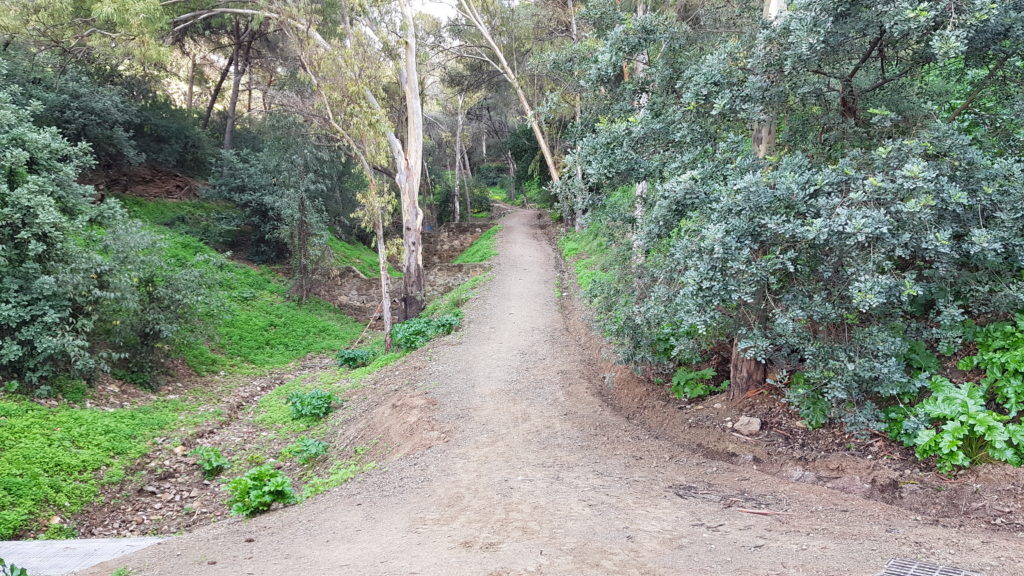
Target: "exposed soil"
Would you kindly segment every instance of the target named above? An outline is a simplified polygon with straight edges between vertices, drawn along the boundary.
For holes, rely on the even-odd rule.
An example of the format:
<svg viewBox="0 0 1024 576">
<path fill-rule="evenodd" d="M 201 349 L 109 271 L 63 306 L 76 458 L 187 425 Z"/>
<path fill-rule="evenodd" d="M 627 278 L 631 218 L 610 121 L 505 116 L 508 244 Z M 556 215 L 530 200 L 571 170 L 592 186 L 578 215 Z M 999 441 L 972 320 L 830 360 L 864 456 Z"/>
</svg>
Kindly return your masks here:
<svg viewBox="0 0 1024 576">
<path fill-rule="evenodd" d="M 218 574 L 597 574 L 874 575 L 893 557 L 910 557 L 979 570 L 991 576 L 1017 574 L 1022 535 L 1019 510 L 985 512 L 983 503 L 1018 504 L 1021 479 L 1015 472 L 993 466 L 956 480 L 964 485 L 983 484 L 969 504 L 935 497 L 940 481 L 881 442 L 854 444 L 853 454 L 823 451 L 825 432 L 799 431 L 785 407 L 759 396 L 733 407 L 715 399 L 684 407 L 619 367 L 570 306 L 555 292 L 559 264 L 536 212 L 514 210 L 504 219 L 494 279 L 466 309 L 466 328 L 381 371 L 365 388 L 364 405 L 353 404 L 347 426 L 338 427 L 339 444 L 366 444 L 376 438 L 404 456 L 316 499 L 249 520 L 227 519 L 85 572 L 103 576 L 124 565 L 137 575 Z M 907 504 L 913 491 L 895 484 L 885 503 L 884 471 L 909 469 L 911 481 L 930 481 L 917 489 L 946 509 L 936 518 Z M 763 427 L 751 437 L 736 435 L 728 423 L 760 414 Z M 993 482 L 1007 480 L 1000 493 Z M 1003 518 L 998 530 L 987 523 Z M 887 456 L 893 467 L 877 464 Z"/>
<path fill-rule="evenodd" d="M 141 164 L 139 165 L 128 165 L 105 171 L 98 170 L 84 174 L 80 179 L 83 184 L 93 185 L 99 197 L 108 194 L 123 194 L 147 198 L 179 200 L 196 200 L 199 196 L 199 189 L 206 184 L 169 168 L 151 164 Z"/>
</svg>

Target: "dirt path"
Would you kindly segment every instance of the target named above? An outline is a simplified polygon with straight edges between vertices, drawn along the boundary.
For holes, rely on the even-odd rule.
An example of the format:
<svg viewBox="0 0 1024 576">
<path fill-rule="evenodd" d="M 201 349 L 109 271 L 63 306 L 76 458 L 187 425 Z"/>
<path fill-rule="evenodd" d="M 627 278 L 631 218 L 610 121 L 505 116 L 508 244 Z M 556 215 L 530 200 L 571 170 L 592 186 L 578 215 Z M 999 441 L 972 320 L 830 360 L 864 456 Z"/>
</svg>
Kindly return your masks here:
<svg viewBox="0 0 1024 576">
<path fill-rule="evenodd" d="M 448 442 L 406 457 L 314 501 L 246 521 L 223 521 L 95 569 L 88 574 L 108 576 L 115 567 L 130 566 L 133 575 L 223 574 L 368 575 L 441 574 L 586 574 L 875 575 L 891 557 L 912 557 L 979 570 L 989 575 L 1017 575 L 1024 538 L 1014 534 L 947 530 L 902 510 L 812 485 L 789 483 L 753 470 L 704 459 L 683 447 L 659 440 L 609 409 L 594 392 L 601 379 L 573 344 L 560 315 L 555 291 L 556 259 L 532 211 L 515 210 L 504 219 L 494 279 L 467 308 L 466 329 L 419 352 L 381 376 L 382 383 L 424 391 L 437 402 L 436 418 L 447 427 Z M 743 513 L 739 509 L 766 508 L 786 515 L 761 516 Z"/>
</svg>

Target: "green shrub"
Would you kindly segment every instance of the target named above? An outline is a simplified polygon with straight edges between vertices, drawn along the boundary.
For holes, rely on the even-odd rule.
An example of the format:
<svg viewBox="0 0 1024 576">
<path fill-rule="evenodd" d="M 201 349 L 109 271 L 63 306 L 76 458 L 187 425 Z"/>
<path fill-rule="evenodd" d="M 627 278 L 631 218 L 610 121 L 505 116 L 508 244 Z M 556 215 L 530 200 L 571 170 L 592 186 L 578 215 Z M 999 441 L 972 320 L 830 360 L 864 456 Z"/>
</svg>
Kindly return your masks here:
<svg viewBox="0 0 1024 576">
<path fill-rule="evenodd" d="M 325 442 L 314 438 L 306 437 L 301 437 L 294 443 L 286 448 L 282 453 L 285 457 L 295 457 L 300 464 L 305 465 L 326 454 L 329 445 Z"/>
<path fill-rule="evenodd" d="M 190 456 L 196 459 L 196 463 L 202 471 L 204 477 L 208 479 L 214 478 L 230 467 L 230 461 L 222 455 L 220 450 L 216 447 L 202 446 L 198 446 L 190 452 Z"/>
<path fill-rule="evenodd" d="M 295 420 L 307 418 L 319 420 L 328 415 L 333 409 L 333 403 L 337 400 L 332 392 L 321 389 L 315 389 L 307 392 L 295 391 L 288 395 L 286 402 L 290 407 L 292 416 Z"/>
<path fill-rule="evenodd" d="M 354 349 L 347 349 L 339 351 L 337 355 L 337 360 L 340 367 L 346 367 L 354 369 L 369 365 L 377 355 L 377 351 L 369 348 L 358 348 Z"/>
<path fill-rule="evenodd" d="M 984 369 L 985 375 L 981 382 L 993 395 L 1000 408 L 1010 417 L 1014 417 L 1024 409 L 1024 314 L 1017 314 L 1013 323 L 1006 322 L 993 324 L 981 330 L 976 337 L 978 352 L 974 356 L 966 357 L 957 366 L 963 370 Z"/>
<path fill-rule="evenodd" d="M 987 385 L 967 382 L 958 386 L 941 376 L 931 377 L 929 385 L 932 394 L 917 406 L 917 411 L 936 426 L 922 429 L 914 440 L 917 456 L 922 459 L 936 456 L 936 466 L 941 472 L 950 473 L 959 468 L 967 468 L 976 464 L 994 461 L 1003 461 L 1019 467 L 1024 457 L 1024 423 L 1008 423 L 1011 417 L 989 410 L 986 406 L 988 391 Z"/>
<path fill-rule="evenodd" d="M 697 371 L 684 367 L 677 370 L 672 379 L 670 388 L 672 395 L 678 398 L 695 399 L 724 391 L 729 383 L 725 382 L 716 385 L 706 382 L 716 375 L 715 371 L 709 368 Z"/>
<path fill-rule="evenodd" d="M 406 350 L 414 350 L 423 346 L 435 337 L 452 333 L 461 323 L 461 311 L 453 314 L 436 317 L 420 317 L 411 319 L 393 326 L 392 331 L 392 337 L 395 345 Z"/>
<path fill-rule="evenodd" d="M 225 486 L 230 494 L 227 504 L 233 514 L 242 515 L 250 517 L 269 510 L 273 504 L 278 503 L 285 505 L 294 504 L 298 500 L 292 488 L 291 481 L 285 474 L 269 465 L 262 465 L 248 471 L 245 475 L 233 479 Z"/>
</svg>

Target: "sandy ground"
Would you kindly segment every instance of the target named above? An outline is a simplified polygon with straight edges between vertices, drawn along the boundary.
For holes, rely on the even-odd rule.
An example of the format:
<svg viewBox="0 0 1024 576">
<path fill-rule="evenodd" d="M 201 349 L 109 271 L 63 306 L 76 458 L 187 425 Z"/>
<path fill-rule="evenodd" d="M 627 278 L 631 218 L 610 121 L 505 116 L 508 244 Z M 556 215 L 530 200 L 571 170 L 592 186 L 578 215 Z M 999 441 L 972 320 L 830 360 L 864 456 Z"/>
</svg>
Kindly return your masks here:
<svg viewBox="0 0 1024 576">
<path fill-rule="evenodd" d="M 555 286 L 558 263 L 533 211 L 515 210 L 504 218 L 494 278 L 467 307 L 465 328 L 454 336 L 434 343 L 380 374 L 379 385 L 429 397 L 437 424 L 445 428 L 448 441 L 403 457 L 313 501 L 251 519 L 220 522 L 85 572 L 90 575 L 107 576 L 117 567 L 129 567 L 133 576 L 194 574 L 395 575 L 631 574 L 827 575 L 876 575 L 891 557 L 917 558 L 981 571 L 990 576 L 1024 573 L 1018 562 L 1024 540 L 1018 533 L 944 528 L 904 510 L 813 485 L 788 482 L 753 469 L 707 459 L 677 444 L 659 439 L 609 408 L 595 391 L 603 384 L 594 362 L 575 345 L 560 314 Z M 770 511 L 770 515 L 752 514 L 743 510 Z"/>
</svg>

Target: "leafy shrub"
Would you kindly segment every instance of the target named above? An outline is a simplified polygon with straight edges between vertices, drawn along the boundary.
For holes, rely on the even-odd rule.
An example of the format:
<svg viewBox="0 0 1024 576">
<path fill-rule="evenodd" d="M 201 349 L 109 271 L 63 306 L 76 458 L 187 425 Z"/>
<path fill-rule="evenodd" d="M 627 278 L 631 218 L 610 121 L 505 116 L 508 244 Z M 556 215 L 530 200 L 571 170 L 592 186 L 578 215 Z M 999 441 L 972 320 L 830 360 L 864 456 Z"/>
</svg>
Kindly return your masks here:
<svg viewBox="0 0 1024 576">
<path fill-rule="evenodd" d="M 786 397 L 787 401 L 795 405 L 800 416 L 811 430 L 819 428 L 827 422 L 833 408 L 831 404 L 821 393 L 817 388 L 808 382 L 804 373 L 794 373 L 791 378 L 790 386 Z"/>
<path fill-rule="evenodd" d="M 942 376 L 934 376 L 928 384 L 932 394 L 917 406 L 919 413 L 930 420 L 935 426 L 922 429 L 914 440 L 917 456 L 922 459 L 935 456 L 937 460 L 936 467 L 944 473 L 950 473 L 956 469 L 992 461 L 1003 461 L 1019 467 L 1024 457 L 1024 423 L 1007 423 L 1011 417 L 989 410 L 986 406 L 988 387 L 968 382 L 957 386 Z"/>
<path fill-rule="evenodd" d="M 198 446 L 190 452 L 190 456 L 196 459 L 196 463 L 202 471 L 204 477 L 208 479 L 214 478 L 230 467 L 230 461 L 222 455 L 220 450 L 216 447 L 204 446 Z"/>
<path fill-rule="evenodd" d="M 298 501 L 291 485 L 291 481 L 285 474 L 269 465 L 261 465 L 250 470 L 244 475 L 233 479 L 225 486 L 230 494 L 227 503 L 232 513 L 250 517 L 269 510 L 273 504 L 278 503 L 289 505 Z"/>
<path fill-rule="evenodd" d="M 670 392 L 677 398 L 691 399 L 704 397 L 714 393 L 723 392 L 727 387 L 727 382 L 714 385 L 707 382 L 717 374 L 711 368 L 695 371 L 685 367 L 680 367 L 672 377 Z"/>
<path fill-rule="evenodd" d="M 333 409 L 333 404 L 336 400 L 334 393 L 321 389 L 315 389 L 307 392 L 295 391 L 288 395 L 286 402 L 290 407 L 292 418 L 296 420 L 306 418 L 317 419 L 321 419 L 328 415 Z"/>
<path fill-rule="evenodd" d="M 354 369 L 366 366 L 371 363 L 377 355 L 375 350 L 368 348 L 357 348 L 355 349 L 347 349 L 339 351 L 337 355 L 337 359 L 340 367 L 346 367 Z"/>
<path fill-rule="evenodd" d="M 306 437 L 301 437 L 296 442 L 289 446 L 283 451 L 283 455 L 290 457 L 295 457 L 300 464 L 305 465 L 326 454 L 329 445 L 325 442 L 314 438 Z"/>
<path fill-rule="evenodd" d="M 1017 314 L 1013 323 L 996 323 L 981 330 L 976 338 L 978 352 L 974 356 L 966 357 L 958 364 L 959 368 L 966 370 L 980 369 L 986 371 L 981 383 L 994 393 L 995 400 L 1001 408 L 1005 409 L 1008 416 L 1014 417 L 1024 409 L 1024 314 Z"/>
<path fill-rule="evenodd" d="M 452 333 L 461 323 L 461 311 L 456 313 L 435 317 L 420 317 L 411 319 L 393 326 L 392 331 L 392 336 L 394 344 L 403 349 L 411 351 L 422 347 L 435 337 Z"/>
</svg>

